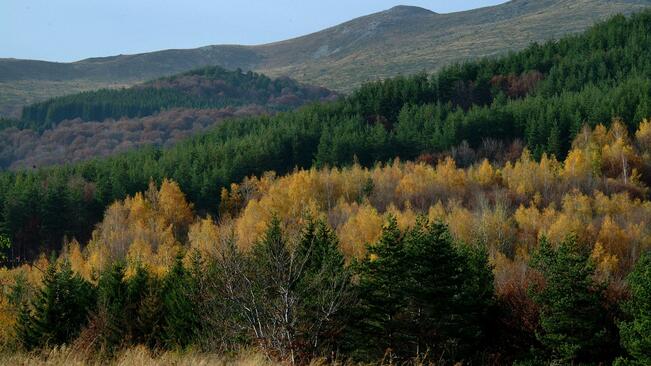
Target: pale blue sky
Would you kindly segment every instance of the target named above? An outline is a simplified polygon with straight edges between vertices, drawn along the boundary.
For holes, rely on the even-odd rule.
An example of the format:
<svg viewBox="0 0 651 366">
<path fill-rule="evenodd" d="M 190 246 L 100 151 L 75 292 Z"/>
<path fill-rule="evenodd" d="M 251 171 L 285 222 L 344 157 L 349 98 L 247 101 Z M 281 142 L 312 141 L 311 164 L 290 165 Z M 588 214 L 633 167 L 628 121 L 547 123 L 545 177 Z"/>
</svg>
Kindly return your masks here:
<svg viewBox="0 0 651 366">
<path fill-rule="evenodd" d="M 387 9 L 396 5 L 413 5 L 444 13 L 464 10 L 503 3 L 505 0 L 465 0 L 461 1 L 441 0 L 237 0 L 8 0 L 0 0 L 0 57 L 24 58 L 57 61 L 73 61 L 88 57 L 137 53 L 172 48 L 190 48 L 214 44 L 258 44 L 281 40 L 306 34 L 364 15 Z"/>
</svg>

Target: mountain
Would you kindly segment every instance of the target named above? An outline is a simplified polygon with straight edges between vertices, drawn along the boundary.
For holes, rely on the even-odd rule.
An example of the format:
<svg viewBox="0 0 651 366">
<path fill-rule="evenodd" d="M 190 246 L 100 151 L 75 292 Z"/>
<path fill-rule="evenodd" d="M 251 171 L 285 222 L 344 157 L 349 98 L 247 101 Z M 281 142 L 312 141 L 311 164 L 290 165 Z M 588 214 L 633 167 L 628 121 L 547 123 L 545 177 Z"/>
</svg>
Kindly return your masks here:
<svg viewBox="0 0 651 366">
<path fill-rule="evenodd" d="M 59 63 L 28 60 L 0 59 L 0 114 L 16 116 L 23 105 L 46 99 L 53 96 L 106 87 L 119 87 L 208 65 L 218 65 L 230 69 L 256 70 L 270 76 L 288 76 L 300 81 L 344 92 L 350 91 L 365 81 L 421 71 L 433 71 L 452 62 L 499 54 L 523 48 L 532 42 L 558 38 L 566 34 L 581 31 L 596 22 L 617 13 L 627 14 L 638 11 L 651 4 L 651 0 L 514 0 L 500 5 L 456 13 L 438 14 L 418 7 L 402 6 L 356 19 L 312 34 L 280 42 L 256 46 L 219 45 L 185 50 L 168 50 L 132 55 L 93 58 L 71 63 Z"/>
</svg>

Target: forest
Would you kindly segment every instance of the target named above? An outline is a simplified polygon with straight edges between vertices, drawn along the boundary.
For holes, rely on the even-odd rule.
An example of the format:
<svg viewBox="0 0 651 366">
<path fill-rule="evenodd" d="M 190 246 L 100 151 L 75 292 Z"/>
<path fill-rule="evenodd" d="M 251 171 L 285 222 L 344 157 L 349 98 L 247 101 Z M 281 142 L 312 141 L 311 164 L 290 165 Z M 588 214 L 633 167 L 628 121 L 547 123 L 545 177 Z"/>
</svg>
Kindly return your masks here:
<svg viewBox="0 0 651 366">
<path fill-rule="evenodd" d="M 520 148 L 519 157 L 500 165 L 484 159 L 461 169 L 450 156 L 436 163 L 395 161 L 366 168 L 358 164 L 342 168 L 313 168 L 279 176 L 273 173 L 250 177 L 221 190 L 218 217 L 200 215 L 175 181 L 151 182 L 145 191 L 112 203 L 86 243 L 68 239 L 59 255 L 41 255 L 35 262 L 0 271 L 6 290 L 1 303 L 4 317 L 0 337 L 5 346 L 29 350 L 65 344 L 106 360 L 125 348 L 143 345 L 152 350 L 196 350 L 228 354 L 244 347 L 255 347 L 268 358 L 290 364 L 307 364 L 319 358 L 327 362 L 367 362 L 433 364 L 594 364 L 643 365 L 649 363 L 651 287 L 651 207 L 641 175 L 651 164 L 651 122 L 644 120 L 632 136 L 620 121 L 581 130 L 563 162 L 545 154 L 537 162 L 528 150 Z"/>
<path fill-rule="evenodd" d="M 0 236 L 7 267 L 0 272 L 3 347 L 35 350 L 64 345 L 106 360 L 136 345 L 152 351 L 185 350 L 231 354 L 250 347 L 273 361 L 295 364 L 355 362 L 397 364 L 594 364 L 645 365 L 651 363 L 651 232 L 649 192 L 651 180 L 651 10 L 629 17 L 617 16 L 585 32 L 505 56 L 449 66 L 435 75 L 420 74 L 367 84 L 348 96 L 273 115 L 233 118 L 169 148 L 147 147 L 114 156 L 62 166 L 0 173 Z"/>
<path fill-rule="evenodd" d="M 523 51 L 504 57 L 451 66 L 436 75 L 416 75 L 367 84 L 351 95 L 333 102 L 314 104 L 272 116 L 238 118 L 223 122 L 207 133 L 183 141 L 170 148 L 148 147 L 112 157 L 58 167 L 0 173 L 0 230 L 13 241 L 11 260 L 33 259 L 39 252 L 60 249 L 64 236 L 86 241 L 108 205 L 114 201 L 145 190 L 150 180 L 161 183 L 164 178 L 174 179 L 202 213 L 216 214 L 221 188 L 252 175 L 260 175 L 267 171 L 285 174 L 296 168 L 346 166 L 356 161 L 364 167 L 394 159 L 413 160 L 424 154 L 432 156 L 467 145 L 474 150 L 493 139 L 505 145 L 520 139 L 536 159 L 547 153 L 562 159 L 569 149 L 572 140 L 585 124 L 592 127 L 619 117 L 632 133 L 642 119 L 651 114 L 650 86 L 651 62 L 646 55 L 651 48 L 651 11 L 629 17 L 619 16 L 594 27 L 585 33 L 542 45 L 534 45 Z"/>
<path fill-rule="evenodd" d="M 104 89 L 97 91 L 85 92 L 56 98 L 24 107 L 19 127 L 41 130 L 50 128 L 63 121 L 78 118 L 88 121 L 102 121 L 109 118 L 116 119 L 123 117 L 133 118 L 147 116 L 166 109 L 175 108 L 215 109 L 253 104 L 268 106 L 273 109 L 283 110 L 300 105 L 303 100 L 316 100 L 334 98 L 335 94 L 324 88 L 309 86 L 304 86 L 289 78 L 270 79 L 264 75 L 240 70 L 229 71 L 217 66 L 212 66 L 194 70 L 181 74 L 159 79 L 130 88 L 116 89 Z"/>
<path fill-rule="evenodd" d="M 275 113 L 265 106 L 253 105 L 238 107 L 228 107 L 220 109 L 171 109 L 149 116 L 137 118 L 122 118 L 116 121 L 111 119 L 100 122 L 77 119 L 61 122 L 56 127 L 39 132 L 31 129 L 8 128 L 0 131 L 0 138 L 4 143 L 0 148 L 0 169 L 14 170 L 38 168 L 77 162 L 114 155 L 143 147 L 157 146 L 163 148 L 168 148 L 181 141 L 199 133 L 206 132 L 223 121 L 230 118 Z"/>
</svg>

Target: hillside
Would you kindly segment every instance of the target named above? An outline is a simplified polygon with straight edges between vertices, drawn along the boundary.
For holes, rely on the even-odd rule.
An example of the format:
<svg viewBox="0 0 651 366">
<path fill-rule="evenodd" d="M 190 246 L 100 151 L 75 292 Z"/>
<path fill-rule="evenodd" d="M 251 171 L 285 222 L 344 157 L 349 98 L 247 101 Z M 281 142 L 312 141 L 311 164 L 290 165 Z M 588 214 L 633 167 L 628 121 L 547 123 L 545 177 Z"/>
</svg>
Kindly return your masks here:
<svg viewBox="0 0 651 366">
<path fill-rule="evenodd" d="M 297 168 L 351 165 L 354 161 L 366 167 L 395 159 L 434 162 L 447 151 L 462 166 L 467 166 L 483 156 L 500 162 L 509 161 L 524 144 L 536 160 L 552 154 L 559 159 L 565 159 L 574 139 L 586 126 L 609 125 L 613 119 L 620 119 L 630 134 L 635 132 L 643 119 L 651 117 L 651 60 L 647 56 L 651 51 L 651 10 L 628 18 L 620 15 L 579 35 L 540 45 L 533 45 L 509 56 L 448 67 L 433 75 L 422 74 L 367 84 L 348 96 L 330 103 L 315 103 L 290 112 L 225 121 L 207 133 L 192 137 L 168 149 L 153 147 L 107 158 L 45 169 L 0 173 L 0 228 L 11 237 L 21 258 L 33 256 L 40 248 L 58 249 L 64 236 L 86 240 L 109 204 L 130 194 L 145 190 L 151 180 L 175 179 L 199 211 L 216 214 L 221 189 L 252 175 L 261 176 L 270 170 L 282 175 Z M 609 155 L 618 156 L 623 163 L 608 165 L 608 176 L 622 178 L 606 185 L 608 189 L 628 189 L 633 196 L 644 197 L 647 190 L 635 188 L 637 183 L 651 184 L 651 167 L 640 163 L 631 153 L 628 140 L 623 138 L 605 148 Z M 604 128 L 596 128 L 600 143 L 609 139 Z M 572 164 L 584 164 L 586 160 L 575 156 Z M 619 129 L 614 132 L 621 137 L 625 134 Z"/>
<path fill-rule="evenodd" d="M 95 315 L 67 326 L 81 330 L 75 345 L 94 336 L 103 344 L 130 347 L 177 350 L 171 338 L 220 354 L 231 344 L 253 347 L 274 360 L 290 359 L 289 350 L 310 361 L 314 349 L 326 349 L 319 354 L 337 354 L 338 359 L 360 359 L 377 365 L 391 346 L 396 359 L 412 360 L 419 342 L 427 342 L 427 353 L 444 354 L 453 361 L 496 359 L 490 365 L 550 365 L 557 358 L 556 343 L 539 343 L 541 331 L 574 334 L 578 321 L 588 329 L 571 341 L 585 352 L 569 351 L 562 357 L 586 360 L 580 365 L 609 364 L 614 357 L 631 355 L 627 349 L 636 349 L 637 337 L 619 347 L 619 333 L 613 321 L 628 294 L 624 278 L 643 263 L 645 274 L 636 284 L 651 287 L 651 203 L 630 194 L 646 188 L 639 182 L 624 182 L 613 166 L 620 165 L 620 155 L 611 147 L 623 143 L 636 167 L 651 165 L 651 122 L 643 122 L 633 140 L 620 123 L 583 130 L 565 162 L 544 156 L 538 163 L 527 151 L 520 151 L 506 164 L 478 161 L 464 170 L 449 158 L 436 163 L 395 161 L 366 168 L 354 164 L 350 167 L 297 170 L 283 176 L 268 174 L 235 183 L 220 193 L 219 220 L 196 212 L 176 182 L 165 179 L 160 184 L 150 183 L 146 191 L 113 202 L 87 242 L 70 241 L 60 253 L 60 274 L 71 270 L 102 297 L 77 311 L 92 314 L 95 308 L 112 310 L 110 324 Z M 23 327 L 42 318 L 39 306 L 31 317 L 17 315 L 20 302 L 7 300 L 8 320 L 0 323 L 0 342 L 15 340 L 34 348 L 49 346 L 32 335 L 48 334 L 39 327 L 29 333 L 11 331 L 13 323 Z M 3 283 L 31 284 L 37 288 L 51 288 L 50 281 L 37 282 L 43 267 L 52 273 L 53 264 L 43 256 L 31 266 L 27 264 L 0 273 Z M 132 320 L 163 319 L 167 325 L 186 313 L 183 328 L 130 327 Z M 287 327 L 299 345 L 258 341 L 282 338 L 272 331 L 280 324 L 300 324 Z M 87 346 L 74 355 L 63 355 L 67 364 L 75 357 L 87 359 L 106 355 Z M 437 340 L 451 338 L 469 351 L 450 354 Z M 333 331 L 321 332 L 310 327 L 316 314 L 322 314 Z M 575 306 L 558 315 L 540 308 L 568 301 Z M 543 289 L 553 288 L 536 297 L 540 288 L 531 285 L 539 276 L 554 277 Z M 578 319 L 561 328 L 548 326 L 551 317 Z M 391 343 L 389 335 L 399 326 L 401 334 L 410 334 L 398 343 Z M 434 328 L 446 330 L 424 340 L 413 341 Z M 78 336 L 71 331 L 54 340 L 58 345 Z M 28 357 L 48 357 L 47 365 L 56 365 L 45 352 L 31 352 Z M 84 292 L 72 290 L 66 296 L 84 301 Z M 421 313 L 447 320 L 423 322 Z M 69 322 L 51 316 L 49 327 Z M 400 321 L 378 322 L 398 312 Z M 294 310 L 289 321 L 277 308 Z M 0 298 L 15 299 L 15 292 L 0 292 Z M 110 308 L 105 298 L 125 299 Z M 513 362 L 530 359 L 535 346 L 537 362 Z M 124 339 L 96 335 L 128 334 Z M 322 343 L 303 341 L 320 335 Z M 410 299 L 417 295 L 422 299 L 412 307 Z M 638 296 L 651 303 L 647 290 Z M 119 365 L 144 364 L 140 361 L 114 363 Z M 151 302 L 169 304 L 162 311 Z M 22 298 L 45 298 L 27 292 Z M 163 339 L 145 344 L 140 339 Z M 649 317 L 646 305 L 639 314 Z M 573 281 L 580 270 L 582 282 Z M 223 326 L 215 337 L 215 324 Z M 593 301 L 576 301 L 590 295 Z M 91 332 L 82 328 L 88 323 L 93 327 Z M 270 333 L 255 334 L 260 327 Z M 604 333 L 605 324 L 614 331 Z"/>
<path fill-rule="evenodd" d="M 368 365 L 651 365 L 651 57 L 651 13 L 650 9 L 629 16 L 617 15 L 579 34 L 530 46 L 508 55 L 448 65 L 433 74 L 419 73 L 366 83 L 345 97 L 286 78 L 271 79 L 261 74 L 208 67 L 126 88 L 76 94 L 25 107 L 23 120 L 0 119 L 0 142 L 9 132 L 12 143 L 37 142 L 9 148 L 41 159 L 58 158 L 67 164 L 0 172 L 0 364 L 95 365 L 201 364 Z M 105 149 L 129 152 L 80 162 L 73 160 Z M 56 148 L 86 146 L 67 156 Z"/>
<path fill-rule="evenodd" d="M 196 49 L 162 51 L 149 53 L 87 59 L 71 63 L 58 63 L 28 60 L 0 59 L 0 114 L 17 116 L 22 105 L 73 92 L 124 85 L 209 65 L 218 65 L 230 69 L 256 70 L 271 76 L 288 76 L 300 81 L 346 92 L 351 91 L 362 82 L 425 70 L 431 72 L 451 62 L 499 54 L 523 48 L 532 42 L 558 38 L 566 34 L 578 32 L 613 14 L 635 12 L 651 4 L 651 0 L 514 0 L 501 5 L 456 13 L 438 14 L 421 8 L 402 6 L 353 20 L 325 30 L 290 40 L 258 46 L 209 46 Z"/>
<path fill-rule="evenodd" d="M 102 121 L 108 118 L 139 117 L 150 115 L 162 110 L 172 108 L 192 108 L 199 109 L 233 107 L 248 105 L 260 105 L 275 110 L 288 110 L 309 101 L 333 99 L 337 96 L 325 88 L 303 85 L 286 77 L 271 79 L 264 75 L 251 72 L 244 73 L 239 70 L 232 71 L 217 66 L 203 68 L 121 89 L 103 89 L 98 91 L 78 93 L 52 99 L 24 107 L 21 118 L 24 127 L 42 129 L 53 126 L 64 120 L 76 119 Z"/>
<path fill-rule="evenodd" d="M 451 65 L 433 74 L 419 73 L 366 84 L 347 96 L 275 114 L 230 119 L 169 148 L 157 146 L 64 166 L 0 172 L 0 363 L 63 365 L 233 364 L 340 365 L 345 364 L 450 365 L 651 365 L 651 57 L 651 9 L 627 17 L 620 14 L 579 34 L 531 46 L 506 56 Z M 164 104 L 183 104 L 187 93 L 209 102 L 216 89 L 236 100 L 243 95 L 276 106 L 272 80 L 256 74 L 209 69 L 118 91 L 82 94 L 35 108 L 35 128 L 46 128 L 42 136 L 66 138 L 66 127 L 80 127 L 77 137 L 113 136 L 112 126 L 142 126 L 146 134 L 157 135 L 157 124 L 183 127 L 189 121 L 216 118 L 226 110 L 166 109 Z M 157 92 L 160 88 L 175 91 L 160 96 L 159 110 L 148 116 L 91 122 L 80 120 L 56 122 L 58 113 L 150 113 L 139 91 Z M 223 83 L 240 91 L 226 94 Z M 222 74 L 219 84 L 208 76 Z"/>
<path fill-rule="evenodd" d="M 25 107 L 22 120 L 0 120 L 0 139 L 4 142 L 0 147 L 0 168 L 28 168 L 74 162 L 108 155 L 150 145 L 170 146 L 184 138 L 203 132 L 228 118 L 268 114 L 291 109 L 310 102 L 334 100 L 338 95 L 326 89 L 302 84 L 288 78 L 271 79 L 263 75 L 250 72 L 228 71 L 219 67 L 206 67 L 181 74 L 158 79 L 128 88 L 93 91 L 60 97 Z"/>
</svg>

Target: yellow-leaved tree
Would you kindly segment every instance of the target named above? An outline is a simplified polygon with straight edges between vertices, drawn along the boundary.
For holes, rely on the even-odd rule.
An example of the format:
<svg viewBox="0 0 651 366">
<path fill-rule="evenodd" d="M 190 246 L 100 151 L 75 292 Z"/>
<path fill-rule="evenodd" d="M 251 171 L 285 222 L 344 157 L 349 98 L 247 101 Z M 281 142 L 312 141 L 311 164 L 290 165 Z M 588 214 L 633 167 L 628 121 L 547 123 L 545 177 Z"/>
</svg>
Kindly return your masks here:
<svg viewBox="0 0 651 366">
<path fill-rule="evenodd" d="M 115 260 L 128 260 L 128 274 L 132 271 L 135 265 L 144 265 L 157 274 L 164 274 L 171 266 L 176 255 L 185 241 L 188 232 L 189 226 L 194 220 L 192 205 L 188 203 L 183 193 L 177 183 L 166 179 L 162 183 L 159 190 L 153 182 L 144 194 L 140 193 L 113 204 L 107 209 L 103 220 L 94 232 L 86 250 L 87 272 L 96 274 Z"/>
<path fill-rule="evenodd" d="M 367 202 L 360 205 L 356 203 L 350 204 L 342 202 L 337 210 L 343 211 L 347 214 L 347 218 L 338 231 L 342 251 L 348 258 L 361 258 L 366 252 L 366 245 L 370 243 L 375 243 L 380 237 L 384 220 L 377 210 Z"/>
</svg>

